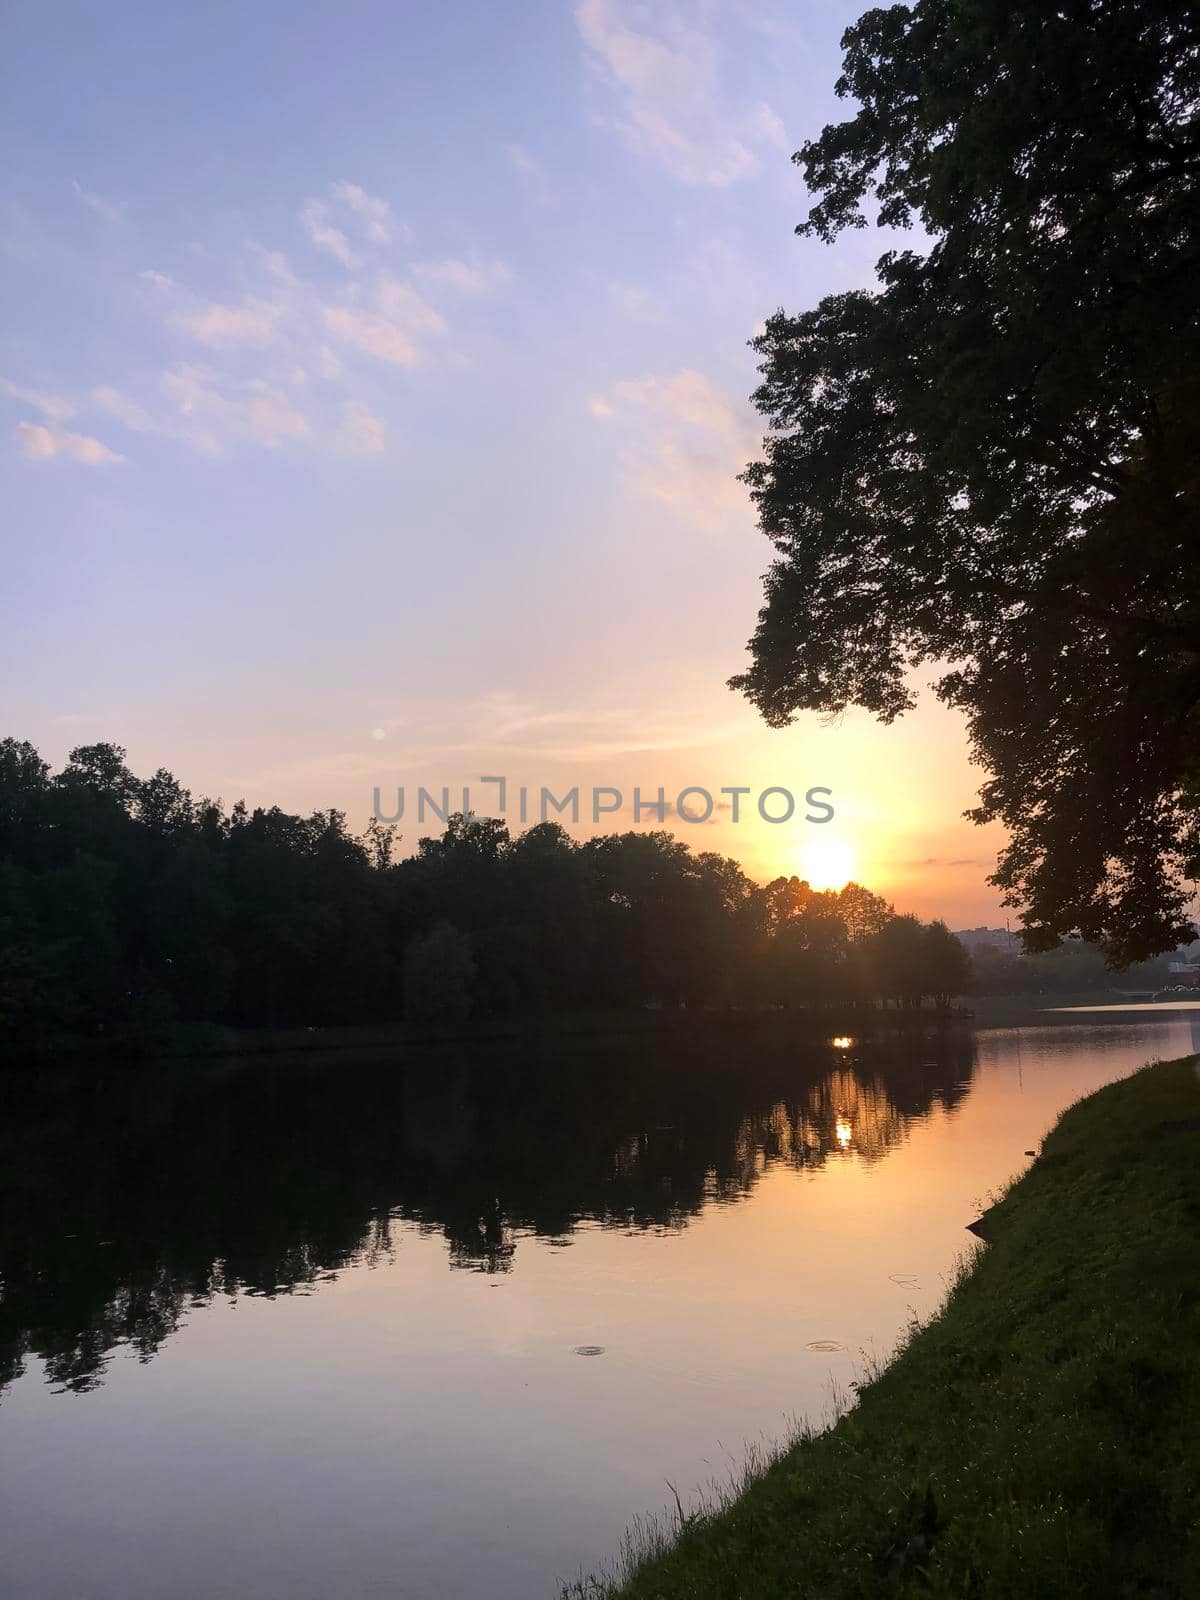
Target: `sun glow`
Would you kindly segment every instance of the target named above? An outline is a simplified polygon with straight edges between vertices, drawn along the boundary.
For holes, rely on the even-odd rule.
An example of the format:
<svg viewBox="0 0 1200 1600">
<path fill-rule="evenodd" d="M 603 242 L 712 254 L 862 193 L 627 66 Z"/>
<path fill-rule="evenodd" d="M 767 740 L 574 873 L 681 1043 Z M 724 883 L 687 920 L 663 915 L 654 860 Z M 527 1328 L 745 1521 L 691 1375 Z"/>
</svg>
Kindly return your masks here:
<svg viewBox="0 0 1200 1600">
<path fill-rule="evenodd" d="M 818 837 L 806 843 L 799 854 L 798 870 L 815 890 L 840 889 L 853 878 L 855 862 L 853 847 L 843 839 Z"/>
</svg>

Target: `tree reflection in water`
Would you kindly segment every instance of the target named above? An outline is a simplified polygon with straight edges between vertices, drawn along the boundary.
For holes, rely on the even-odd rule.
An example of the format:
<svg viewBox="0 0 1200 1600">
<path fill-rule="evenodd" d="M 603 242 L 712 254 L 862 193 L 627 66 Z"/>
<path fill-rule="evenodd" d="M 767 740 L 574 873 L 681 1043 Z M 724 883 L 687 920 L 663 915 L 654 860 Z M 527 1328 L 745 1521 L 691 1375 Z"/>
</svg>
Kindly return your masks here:
<svg viewBox="0 0 1200 1600">
<path fill-rule="evenodd" d="M 697 1022 L 650 1036 L 495 1042 L 405 1054 L 404 1061 L 312 1057 L 87 1075 L 56 1071 L 0 1077 L 4 1106 L 0 1149 L 0 1384 L 15 1378 L 29 1353 L 43 1358 L 49 1382 L 78 1392 L 95 1387 L 118 1346 L 148 1361 L 193 1308 L 221 1296 L 307 1293 L 349 1266 L 366 1269 L 392 1258 L 399 1229 L 412 1226 L 445 1236 L 450 1266 L 494 1274 L 513 1271 L 523 1233 L 565 1242 L 579 1222 L 622 1229 L 681 1229 L 706 1206 L 744 1198 L 773 1163 L 815 1167 L 831 1159 L 880 1160 L 935 1103 L 951 1109 L 965 1094 L 974 1064 L 974 1038 L 960 1026 L 877 1035 L 869 1040 L 798 1044 L 788 1026 Z"/>
</svg>

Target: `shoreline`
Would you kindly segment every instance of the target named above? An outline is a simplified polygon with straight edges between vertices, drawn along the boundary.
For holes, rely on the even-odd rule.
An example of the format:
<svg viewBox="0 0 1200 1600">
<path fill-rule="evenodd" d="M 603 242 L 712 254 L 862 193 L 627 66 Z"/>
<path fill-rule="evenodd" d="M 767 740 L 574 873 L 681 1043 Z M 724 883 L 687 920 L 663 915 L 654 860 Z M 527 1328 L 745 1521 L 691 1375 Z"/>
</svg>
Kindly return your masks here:
<svg viewBox="0 0 1200 1600">
<path fill-rule="evenodd" d="M 400 1022 L 249 1028 L 216 1023 L 177 1023 L 154 1042 L 62 1036 L 34 1052 L 11 1053 L 3 1065 L 14 1069 L 110 1067 L 118 1063 L 150 1067 L 218 1060 L 402 1052 L 502 1043 L 564 1041 L 627 1037 L 719 1036 L 722 1032 L 786 1034 L 804 1042 L 847 1035 L 885 1034 L 956 1025 L 982 1030 L 1031 1025 L 1064 1025 L 1105 1008 L 1122 1009 L 1145 998 L 1144 994 L 1106 990 L 963 997 L 951 1007 L 888 1008 L 845 1005 L 826 1008 L 697 1008 L 652 1006 L 607 1010 L 554 1011 L 475 1019 L 451 1025 L 412 1025 Z"/>
<path fill-rule="evenodd" d="M 797 1600 L 845 1600 L 873 1592 L 1015 1600 L 1052 1593 L 1056 1600 L 1137 1593 L 1184 1597 L 1200 1559 L 1200 1497 L 1184 1464 L 1200 1457 L 1200 1083 L 1195 1057 L 1150 1065 L 1065 1110 L 1029 1169 L 976 1223 L 985 1240 L 931 1321 L 913 1328 L 890 1363 L 859 1388 L 857 1404 L 826 1431 L 803 1433 L 717 1507 L 684 1514 L 669 1532 L 652 1520 L 634 1527 L 614 1575 L 583 1578 L 561 1589 L 563 1600 Z"/>
<path fill-rule="evenodd" d="M 110 1065 L 124 1055 L 141 1066 L 171 1065 L 227 1058 L 247 1058 L 419 1050 L 502 1042 L 694 1035 L 714 1036 L 726 1032 L 767 1031 L 790 1034 L 809 1042 L 833 1036 L 973 1024 L 970 1007 L 955 1006 L 945 1010 L 928 1007 L 896 1010 L 839 1008 L 819 1011 L 801 1009 L 755 1010 L 650 1007 L 607 1011 L 551 1012 L 472 1021 L 443 1027 L 417 1026 L 400 1023 L 356 1024 L 325 1027 L 237 1028 L 219 1024 L 178 1024 L 168 1039 L 147 1052 L 135 1055 L 121 1042 L 65 1040 L 42 1053 L 11 1059 L 14 1067 Z"/>
</svg>

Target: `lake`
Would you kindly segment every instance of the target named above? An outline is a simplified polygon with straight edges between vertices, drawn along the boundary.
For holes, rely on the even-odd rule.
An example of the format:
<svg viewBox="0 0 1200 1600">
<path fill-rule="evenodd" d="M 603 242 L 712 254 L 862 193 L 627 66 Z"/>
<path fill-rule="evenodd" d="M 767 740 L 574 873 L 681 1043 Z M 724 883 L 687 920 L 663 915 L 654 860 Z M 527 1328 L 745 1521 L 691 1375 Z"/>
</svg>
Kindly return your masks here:
<svg viewBox="0 0 1200 1600">
<path fill-rule="evenodd" d="M 8 1600 L 475 1600 L 536 1600 L 613 1555 L 629 1521 L 736 1469 L 751 1444 L 781 1437 L 793 1417 L 820 1418 L 911 1321 L 936 1308 L 956 1257 L 974 1247 L 965 1226 L 1013 1174 L 1068 1103 L 1146 1062 L 1200 1050 L 1200 1009 L 1041 1014 L 1018 1026 L 798 1041 L 784 1025 L 704 1019 L 625 1037 L 486 1042 L 384 1060 L 335 1055 L 95 1074 L 3 1074 L 0 1197 L 0 1587 Z"/>
</svg>

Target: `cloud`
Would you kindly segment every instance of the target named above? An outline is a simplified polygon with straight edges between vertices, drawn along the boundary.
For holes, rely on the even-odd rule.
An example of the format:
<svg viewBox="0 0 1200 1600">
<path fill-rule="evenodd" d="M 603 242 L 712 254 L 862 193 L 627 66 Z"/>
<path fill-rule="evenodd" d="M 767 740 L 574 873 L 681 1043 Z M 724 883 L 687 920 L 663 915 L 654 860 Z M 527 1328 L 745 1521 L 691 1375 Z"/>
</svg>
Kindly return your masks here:
<svg viewBox="0 0 1200 1600">
<path fill-rule="evenodd" d="M 632 152 L 658 165 L 676 179 L 689 185 L 725 187 L 756 171 L 759 145 L 787 143 L 779 120 L 765 104 L 735 115 L 725 108 L 718 86 L 718 54 L 710 36 L 687 23 L 678 10 L 667 4 L 639 5 L 633 0 L 580 0 L 574 15 L 591 62 L 618 102 L 618 112 L 611 124 Z"/>
<path fill-rule="evenodd" d="M 133 432 L 152 432 L 153 424 L 151 417 L 142 407 L 114 388 L 104 386 L 95 388 L 92 392 L 93 403 L 102 410 L 111 415 Z"/>
<path fill-rule="evenodd" d="M 274 334 L 280 308 L 262 300 L 251 300 L 239 306 L 210 302 L 200 305 L 194 310 L 179 314 L 176 320 L 181 327 L 199 342 L 215 346 L 245 344 L 261 345 L 269 342 Z"/>
<path fill-rule="evenodd" d="M 171 411 L 158 430 L 185 441 L 204 454 L 220 454 L 231 445 L 248 442 L 272 449 L 309 431 L 308 419 L 296 409 L 287 395 L 261 378 L 224 385 L 208 368 L 184 363 L 161 375 L 161 389 Z"/>
<path fill-rule="evenodd" d="M 446 288 L 465 295 L 476 296 L 489 294 L 512 279 L 512 273 L 507 264 L 499 260 L 482 260 L 474 257 L 468 260 L 453 258 L 415 263 L 411 269 L 414 276 L 431 286 Z"/>
<path fill-rule="evenodd" d="M 121 220 L 122 207 L 93 192 L 86 190 L 76 178 L 72 183 L 72 187 L 79 200 L 96 214 L 112 224 Z"/>
<path fill-rule="evenodd" d="M 324 308 L 324 322 L 329 331 L 375 359 L 397 365 L 412 366 L 419 360 L 418 335 L 439 334 L 445 330 L 445 321 L 407 284 L 399 279 L 383 276 L 376 283 L 366 305 L 356 302 Z"/>
<path fill-rule="evenodd" d="M 369 194 L 358 184 L 342 181 L 329 187 L 330 202 L 314 198 L 306 202 L 301 212 L 301 220 L 313 243 L 333 256 L 349 271 L 355 271 L 362 264 L 358 253 L 352 246 L 344 228 L 351 227 L 370 244 L 385 244 L 390 241 L 396 228 L 388 202 Z M 338 213 L 339 226 L 331 219 L 334 211 Z"/>
<path fill-rule="evenodd" d="M 385 427 L 382 419 L 375 415 L 362 402 L 348 401 L 343 408 L 343 421 L 337 438 L 341 448 L 351 453 L 376 453 L 382 451 L 385 445 Z"/>
<path fill-rule="evenodd" d="M 701 796 L 693 795 L 687 796 L 685 809 L 689 815 L 683 816 L 674 800 L 665 799 L 660 811 L 656 798 L 656 792 L 647 791 L 641 802 L 641 824 L 649 828 L 660 828 L 674 818 L 688 827 L 705 826 L 720 826 L 717 816 L 702 817 L 705 804 Z M 617 814 L 633 817 L 636 826 L 639 820 L 634 804 L 628 804 L 621 807 Z M 730 810 L 729 805 L 713 802 L 713 811 Z"/>
<path fill-rule="evenodd" d="M 290 293 L 298 286 L 283 257 L 260 251 L 260 260 L 271 281 L 271 299 L 252 296 L 235 304 L 199 298 L 169 275 L 151 270 L 139 274 L 172 326 L 198 342 L 215 347 L 246 345 L 262 346 L 272 341 Z"/>
<path fill-rule="evenodd" d="M 348 270 L 355 270 L 359 264 L 359 259 L 352 249 L 345 234 L 329 221 L 329 208 L 322 202 L 313 200 L 306 203 L 301 213 L 301 220 L 313 243 L 333 256 Z"/>
<path fill-rule="evenodd" d="M 737 430 L 738 411 L 730 397 L 705 375 L 693 369 L 683 368 L 669 378 L 654 377 L 618 383 L 613 392 L 618 401 L 626 406 L 656 411 L 676 421 L 712 433 L 727 434 Z"/>
<path fill-rule="evenodd" d="M 283 389 L 261 378 L 230 380 L 201 364 L 181 363 L 159 374 L 157 402 L 151 410 L 115 387 L 103 386 L 91 391 L 93 404 L 134 432 L 175 440 L 204 455 L 219 456 L 236 447 L 250 445 L 272 450 L 310 433 L 309 421 Z"/>
<path fill-rule="evenodd" d="M 416 345 L 408 333 L 378 314 L 352 307 L 331 307 L 325 311 L 326 325 L 332 333 L 377 359 L 397 365 L 414 365 L 418 358 Z"/>
<path fill-rule="evenodd" d="M 626 284 L 613 281 L 608 286 L 608 296 L 613 305 L 625 315 L 635 319 L 654 318 L 656 311 L 654 300 L 649 289 L 643 286 Z"/>
<path fill-rule="evenodd" d="M 995 859 L 975 858 L 951 858 L 931 856 L 926 858 L 893 860 L 883 863 L 889 867 L 902 869 L 923 868 L 938 868 L 953 869 L 995 867 Z"/>
<path fill-rule="evenodd" d="M 322 344 L 317 351 L 317 360 L 320 373 L 325 380 L 331 382 L 337 382 L 342 380 L 345 374 L 345 368 L 342 362 L 327 344 Z"/>
<path fill-rule="evenodd" d="M 760 435 L 748 406 L 738 404 L 706 375 L 686 367 L 667 377 L 655 376 L 617 383 L 606 398 L 591 402 L 592 413 L 601 419 L 623 419 L 633 424 L 633 439 L 623 455 L 627 476 L 633 490 L 673 509 L 684 521 L 713 534 L 746 521 L 750 502 L 737 476 L 760 448 Z"/>
<path fill-rule="evenodd" d="M 752 139 L 772 146 L 779 151 L 790 154 L 795 148 L 780 117 L 765 101 L 754 108 L 747 121 L 747 132 Z"/>
<path fill-rule="evenodd" d="M 494 690 L 462 709 L 467 718 L 465 741 L 440 747 L 444 754 L 487 751 L 551 758 L 562 763 L 600 762 L 646 752 L 697 749 L 720 743 L 744 730 L 744 720 L 719 722 L 707 710 L 686 711 L 675 717 L 660 717 L 642 704 L 611 706 L 577 706 L 547 710 L 504 689 Z"/>
<path fill-rule="evenodd" d="M 126 459 L 93 437 L 24 421 L 17 425 L 17 434 L 23 452 L 30 460 L 43 461 L 62 456 L 85 465 L 104 465 L 122 462 Z"/>
<path fill-rule="evenodd" d="M 272 449 L 302 438 L 332 450 L 376 453 L 386 448 L 385 422 L 354 392 L 365 385 L 364 360 L 405 369 L 421 365 L 448 327 L 431 296 L 484 296 L 512 278 L 508 264 L 476 251 L 412 263 L 397 243 L 406 233 L 386 202 L 345 181 L 305 204 L 299 215 L 308 233 L 347 267 L 347 277 L 332 287 L 321 273 L 296 271 L 284 253 L 250 241 L 236 274 L 247 286 L 236 298 L 204 297 L 163 271 L 148 270 L 138 274 L 155 315 L 174 336 L 174 350 L 155 373 L 93 389 L 91 404 L 133 431 L 179 442 L 204 454 L 217 455 L 247 444 Z M 59 422 L 69 413 L 51 396 L 38 396 L 48 421 Z M 34 393 L 7 383 L 8 392 L 30 404 Z M 197 350 L 181 348 L 181 338 L 205 348 L 206 361 L 196 361 Z M 445 360 L 464 359 L 452 351 Z"/>
<path fill-rule="evenodd" d="M 360 219 L 366 236 L 371 242 L 386 243 L 392 237 L 393 221 L 388 202 L 370 195 L 359 185 L 343 181 L 333 186 L 331 193 Z"/>
<path fill-rule="evenodd" d="M 49 421 L 55 423 L 65 421 L 75 414 L 76 408 L 72 403 L 55 395 L 21 386 L 6 378 L 0 378 L 0 393 L 38 411 Z"/>
</svg>

